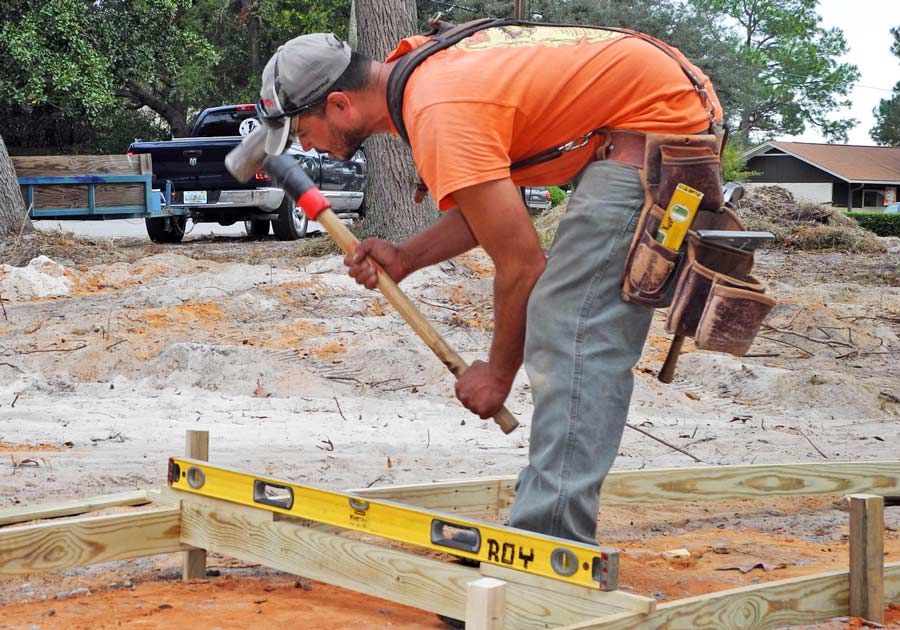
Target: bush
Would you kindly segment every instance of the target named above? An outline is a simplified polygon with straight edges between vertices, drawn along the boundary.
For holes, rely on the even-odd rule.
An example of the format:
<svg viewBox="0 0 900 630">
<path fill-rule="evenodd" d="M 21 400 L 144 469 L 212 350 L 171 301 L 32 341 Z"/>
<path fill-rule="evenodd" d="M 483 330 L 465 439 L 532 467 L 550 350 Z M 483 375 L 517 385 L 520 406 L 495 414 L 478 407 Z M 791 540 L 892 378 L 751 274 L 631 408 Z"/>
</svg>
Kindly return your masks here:
<svg viewBox="0 0 900 630">
<path fill-rule="evenodd" d="M 555 186 L 550 186 L 549 190 L 551 197 L 551 207 L 556 207 L 566 199 L 566 192 L 559 187 Z"/>
<path fill-rule="evenodd" d="M 854 219 L 863 228 L 869 230 L 881 237 L 896 236 L 900 237 L 900 214 L 891 214 L 867 212 L 851 212 L 846 215 Z"/>
</svg>

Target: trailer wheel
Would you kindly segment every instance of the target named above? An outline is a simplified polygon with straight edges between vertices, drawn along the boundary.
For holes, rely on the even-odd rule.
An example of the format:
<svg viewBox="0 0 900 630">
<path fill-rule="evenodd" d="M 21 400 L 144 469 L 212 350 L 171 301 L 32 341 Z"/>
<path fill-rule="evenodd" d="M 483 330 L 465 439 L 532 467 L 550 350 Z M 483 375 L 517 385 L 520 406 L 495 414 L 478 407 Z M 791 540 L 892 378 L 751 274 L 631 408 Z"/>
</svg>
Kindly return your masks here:
<svg viewBox="0 0 900 630">
<path fill-rule="evenodd" d="M 168 217 L 146 218 L 145 222 L 149 238 L 156 243 L 177 243 L 181 242 L 184 236 L 185 232 L 187 217 L 183 216 L 170 216 Z"/>
<path fill-rule="evenodd" d="M 287 241 L 300 239 L 305 237 L 308 226 L 308 218 L 301 208 L 297 206 L 286 194 L 278 210 L 279 218 L 271 223 L 275 236 L 280 240 Z"/>
<path fill-rule="evenodd" d="M 246 233 L 248 237 L 255 238 L 263 238 L 269 235 L 270 229 L 270 221 L 265 219 L 261 220 L 245 220 L 244 223 Z"/>
</svg>

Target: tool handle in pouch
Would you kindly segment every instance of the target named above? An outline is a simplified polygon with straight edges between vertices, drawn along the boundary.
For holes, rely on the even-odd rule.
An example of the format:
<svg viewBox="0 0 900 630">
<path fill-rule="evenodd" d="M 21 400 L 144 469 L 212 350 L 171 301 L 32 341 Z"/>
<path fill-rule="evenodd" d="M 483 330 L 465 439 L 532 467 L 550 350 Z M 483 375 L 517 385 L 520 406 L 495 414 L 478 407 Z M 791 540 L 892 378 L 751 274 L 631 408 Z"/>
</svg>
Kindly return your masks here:
<svg viewBox="0 0 900 630">
<path fill-rule="evenodd" d="M 297 160 L 286 154 L 268 159 L 265 166 L 273 181 L 279 184 L 297 203 L 307 215 L 309 219 L 318 221 L 347 255 L 354 253 L 359 242 L 353 234 L 331 210 L 328 202 L 302 168 Z M 397 310 L 418 335 L 457 378 L 468 368 L 467 364 L 446 342 L 393 280 L 376 264 L 378 281 L 377 288 Z M 518 422 L 506 408 L 502 407 L 493 419 L 506 434 L 518 427 Z"/>
<path fill-rule="evenodd" d="M 672 382 L 678 359 L 680 355 L 685 336 L 679 335 L 675 335 L 670 345 L 669 350 L 663 365 L 658 375 L 658 380 L 663 383 L 668 384 Z"/>
</svg>

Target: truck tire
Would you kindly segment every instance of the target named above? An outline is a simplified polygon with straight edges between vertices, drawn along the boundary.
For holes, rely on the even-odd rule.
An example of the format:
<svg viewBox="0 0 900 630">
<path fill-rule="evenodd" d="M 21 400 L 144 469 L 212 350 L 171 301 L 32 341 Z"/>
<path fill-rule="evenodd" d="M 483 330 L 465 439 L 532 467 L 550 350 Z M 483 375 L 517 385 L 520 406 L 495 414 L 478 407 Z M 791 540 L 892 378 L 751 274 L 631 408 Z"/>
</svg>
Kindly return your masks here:
<svg viewBox="0 0 900 630">
<path fill-rule="evenodd" d="M 159 243 L 177 243 L 181 242 L 184 236 L 185 232 L 187 217 L 183 216 L 172 216 L 168 217 L 146 218 L 145 222 L 148 235 L 152 242 Z"/>
<path fill-rule="evenodd" d="M 245 220 L 244 223 L 246 233 L 249 238 L 263 238 L 269 235 L 271 222 L 268 220 Z"/>
<path fill-rule="evenodd" d="M 279 218 L 271 223 L 275 236 L 280 240 L 285 241 L 289 241 L 301 239 L 305 237 L 308 227 L 308 219 L 303 210 L 295 205 L 294 201 L 286 195 L 278 211 Z"/>
</svg>

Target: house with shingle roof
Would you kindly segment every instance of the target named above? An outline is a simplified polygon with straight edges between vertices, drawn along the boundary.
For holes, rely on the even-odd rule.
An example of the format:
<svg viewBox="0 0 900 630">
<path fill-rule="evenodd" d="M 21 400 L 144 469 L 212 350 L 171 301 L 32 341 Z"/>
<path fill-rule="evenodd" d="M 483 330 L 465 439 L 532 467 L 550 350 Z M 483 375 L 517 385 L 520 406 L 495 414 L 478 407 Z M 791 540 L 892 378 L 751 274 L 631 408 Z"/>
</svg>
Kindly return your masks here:
<svg viewBox="0 0 900 630">
<path fill-rule="evenodd" d="M 778 185 L 790 191 L 796 199 L 855 209 L 875 209 L 897 200 L 900 189 L 900 147 L 889 147 L 769 141 L 745 153 L 746 169 L 756 173 L 748 179 L 748 188 L 757 185 Z"/>
</svg>

